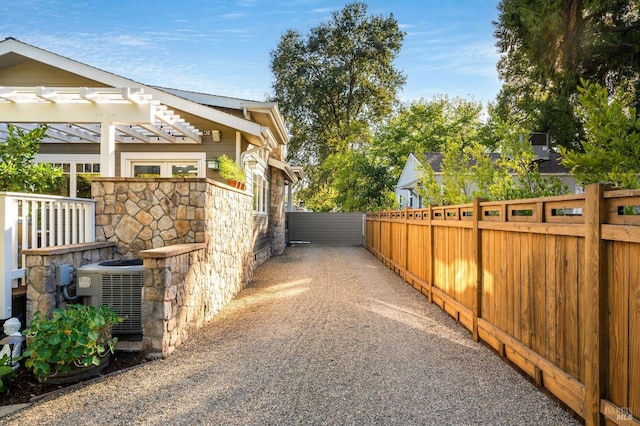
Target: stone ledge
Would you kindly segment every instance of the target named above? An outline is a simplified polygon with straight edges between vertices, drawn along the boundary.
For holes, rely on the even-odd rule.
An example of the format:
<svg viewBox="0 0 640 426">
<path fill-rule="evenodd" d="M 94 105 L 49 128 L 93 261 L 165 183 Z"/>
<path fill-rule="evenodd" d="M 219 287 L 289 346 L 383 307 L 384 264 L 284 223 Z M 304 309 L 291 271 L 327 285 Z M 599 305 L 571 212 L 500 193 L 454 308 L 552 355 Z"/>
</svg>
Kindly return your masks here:
<svg viewBox="0 0 640 426">
<path fill-rule="evenodd" d="M 203 243 L 195 243 L 191 244 L 181 244 L 158 248 L 153 249 L 145 250 L 138 252 L 138 256 L 141 258 L 147 258 L 151 259 L 156 258 L 168 258 L 198 250 L 207 248 L 207 244 Z"/>
<path fill-rule="evenodd" d="M 116 243 L 112 241 L 106 241 L 104 242 L 96 242 L 73 244 L 66 245 L 32 249 L 25 249 L 22 253 L 26 255 L 59 255 L 89 250 L 115 247 Z"/>
<path fill-rule="evenodd" d="M 172 182 L 176 183 L 187 182 L 205 182 L 211 185 L 251 197 L 253 195 L 246 190 L 241 190 L 222 182 L 207 178 L 142 178 L 120 177 L 93 177 L 91 181 L 100 182 L 112 182 L 116 183 L 121 182 L 129 183 L 134 182 L 142 182 L 146 183 L 151 182 Z"/>
</svg>

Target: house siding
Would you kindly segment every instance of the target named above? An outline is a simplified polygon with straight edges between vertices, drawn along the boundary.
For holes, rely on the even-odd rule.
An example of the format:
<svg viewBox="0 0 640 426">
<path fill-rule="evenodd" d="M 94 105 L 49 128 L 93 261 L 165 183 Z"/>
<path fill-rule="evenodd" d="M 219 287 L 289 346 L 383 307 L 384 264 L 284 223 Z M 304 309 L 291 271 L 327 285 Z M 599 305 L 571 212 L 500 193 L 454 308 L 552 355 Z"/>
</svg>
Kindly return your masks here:
<svg viewBox="0 0 640 426">
<path fill-rule="evenodd" d="M 49 65 L 31 60 L 27 60 L 0 70 L 0 85 L 7 86 L 38 86 L 61 87 L 102 87 L 105 85 L 95 81 L 60 69 Z M 23 58 L 15 54 L 16 58 Z"/>
</svg>

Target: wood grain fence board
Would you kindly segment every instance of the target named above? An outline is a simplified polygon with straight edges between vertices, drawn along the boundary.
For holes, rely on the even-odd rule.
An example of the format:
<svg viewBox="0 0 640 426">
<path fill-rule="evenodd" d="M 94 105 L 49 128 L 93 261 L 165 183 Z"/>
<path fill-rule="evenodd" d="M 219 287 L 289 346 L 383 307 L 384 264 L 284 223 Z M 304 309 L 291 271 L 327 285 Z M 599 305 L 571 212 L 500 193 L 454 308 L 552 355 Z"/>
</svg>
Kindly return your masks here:
<svg viewBox="0 0 640 426">
<path fill-rule="evenodd" d="M 605 417 L 607 425 L 634 426 L 640 426 L 640 419 L 635 417 L 629 418 L 629 412 L 627 411 L 628 407 L 620 407 L 608 400 L 602 399 L 600 402 L 600 411 Z"/>
<path fill-rule="evenodd" d="M 469 275 L 467 270 L 466 263 L 470 256 L 469 249 L 470 247 L 463 241 L 466 236 L 463 229 L 459 229 L 458 242 L 458 246 L 459 250 L 454 263 L 456 266 L 455 274 L 453 282 L 455 286 L 454 299 L 463 305 L 469 307 L 469 306 L 466 302 L 466 280 Z"/>
<path fill-rule="evenodd" d="M 566 240 L 562 237 L 555 237 L 555 287 L 556 291 L 555 298 L 555 315 L 554 327 L 556 331 L 556 358 L 554 362 L 558 367 L 566 371 L 565 335 L 566 331 L 565 327 L 568 320 L 566 313 L 567 298 L 566 279 L 566 270 L 568 263 L 566 245 Z"/>
<path fill-rule="evenodd" d="M 479 223 L 480 229 L 485 230 L 499 230 L 511 232 L 516 232 L 527 233 L 561 235 L 581 237 L 585 236 L 584 226 L 579 224 L 539 223 L 511 223 L 483 221 Z"/>
<path fill-rule="evenodd" d="M 610 281 L 609 294 L 609 341 L 610 345 L 609 356 L 609 396 L 612 402 L 622 407 L 627 407 L 628 395 L 627 379 L 629 375 L 629 350 L 629 302 L 629 244 L 616 242 L 608 246 L 609 250 L 613 250 L 613 268 L 609 272 Z"/>
<path fill-rule="evenodd" d="M 469 331 L 473 331 L 473 314 L 472 310 L 456 301 L 448 295 L 438 289 L 434 289 L 434 299 L 438 301 L 437 304 L 446 312 L 455 319 Z"/>
<path fill-rule="evenodd" d="M 577 273 L 578 300 L 578 324 L 580 324 L 578 331 L 578 346 L 579 350 L 578 363 L 579 379 L 583 384 L 585 380 L 584 355 L 585 351 L 585 338 L 584 333 L 585 331 L 583 325 L 586 321 L 586 316 L 590 314 L 590 302 L 587 293 L 584 289 L 586 288 L 585 275 L 585 259 L 586 255 L 585 248 L 585 242 L 583 238 L 578 239 L 579 254 L 578 259 L 579 265 Z"/>
<path fill-rule="evenodd" d="M 546 236 L 546 249 L 548 264 L 546 269 L 545 284 L 546 289 L 545 300 L 545 304 L 546 316 L 545 320 L 546 350 L 545 357 L 555 364 L 557 361 L 557 315 L 556 296 L 556 267 L 557 263 L 556 240 L 558 237 L 551 235 Z"/>
<path fill-rule="evenodd" d="M 546 248 L 545 241 L 545 236 L 536 234 L 531 236 L 533 241 L 532 247 L 533 265 L 533 271 L 534 271 L 532 284 L 534 288 L 533 307 L 532 311 L 533 321 L 533 350 L 543 356 L 547 356 L 545 345 L 547 337 L 545 324 L 546 314 L 546 283 L 545 281 L 546 267 L 545 261 L 546 257 L 545 252 Z"/>
<path fill-rule="evenodd" d="M 512 235 L 514 239 L 513 248 L 514 252 L 513 271 L 513 299 L 514 309 L 513 328 L 514 326 L 513 336 L 522 342 L 522 297 L 523 283 L 524 281 L 522 277 L 523 266 L 522 245 L 522 241 L 525 237 L 525 234 L 517 234 L 513 233 Z"/>
<path fill-rule="evenodd" d="M 627 207 L 640 206 L 640 196 L 634 196 L 636 197 L 612 198 L 607 199 L 607 223 L 613 224 L 632 225 L 640 225 L 640 215 L 630 215 L 624 213 L 624 208 Z"/>
<path fill-rule="evenodd" d="M 466 282 L 465 289 L 465 300 L 464 304 L 471 309 L 474 310 L 475 303 L 475 299 L 477 292 L 476 286 L 478 285 L 477 280 L 477 265 L 475 259 L 476 254 L 475 251 L 477 248 L 475 235 L 473 229 L 469 229 L 464 231 L 466 238 L 463 244 L 467 250 L 467 256 L 465 260 L 465 264 L 466 272 L 464 277 Z"/>
<path fill-rule="evenodd" d="M 454 248 L 453 246 L 454 242 L 452 238 L 453 231 L 449 228 L 443 228 L 443 232 L 446 234 L 445 241 L 445 249 L 442 256 L 440 265 L 441 265 L 443 274 L 442 275 L 441 287 L 439 287 L 443 292 L 445 294 L 450 294 L 450 286 L 452 279 L 452 274 L 453 266 L 450 261 Z"/>
<path fill-rule="evenodd" d="M 567 374 L 551 362 L 525 346 L 520 342 L 486 321 L 479 319 L 478 321 L 480 333 L 484 342 L 493 342 L 492 346 L 499 342 L 505 345 L 506 358 L 533 377 L 535 373 L 535 367 L 538 367 L 543 372 L 543 384 L 545 388 L 549 390 L 562 400 L 573 410 L 581 416 L 584 412 L 584 385 Z"/>
<path fill-rule="evenodd" d="M 636 417 L 640 419 L 640 244 L 630 244 L 630 258 L 634 261 L 629 263 L 630 269 L 630 278 L 629 306 L 628 310 L 630 314 L 629 319 L 629 341 L 628 345 L 629 355 L 629 407 Z"/>
<path fill-rule="evenodd" d="M 532 259 L 530 251 L 532 242 L 531 234 L 522 234 L 520 240 L 521 263 L 520 278 L 521 276 L 520 297 L 521 304 L 520 309 L 520 319 L 521 341 L 527 347 L 531 348 L 532 320 L 532 312 L 531 307 L 533 298 L 532 273 L 532 269 L 531 265 Z"/>
<path fill-rule="evenodd" d="M 602 238 L 606 240 L 622 241 L 627 242 L 640 243 L 640 226 L 635 227 L 619 225 L 603 224 L 602 227 Z"/>
<path fill-rule="evenodd" d="M 493 277 L 493 292 L 492 296 L 493 310 L 492 315 L 493 319 L 493 323 L 499 326 L 501 325 L 501 319 L 499 310 L 501 301 L 500 299 L 501 291 L 501 267 L 502 259 L 500 259 L 501 237 L 501 231 L 495 231 L 493 234 L 493 249 L 491 253 L 491 264 L 492 262 L 491 270 Z"/>
<path fill-rule="evenodd" d="M 584 255 L 579 249 L 578 238 L 572 237 L 566 237 L 567 245 L 566 254 L 567 258 L 565 286 L 565 313 L 566 321 L 563 326 L 564 330 L 564 351 L 566 363 L 564 369 L 569 374 L 578 380 L 580 379 L 579 366 L 579 358 L 581 355 L 579 344 L 579 333 L 580 325 L 578 313 L 578 275 L 579 261 Z"/>
<path fill-rule="evenodd" d="M 493 256 L 491 253 L 492 243 L 494 235 L 494 231 L 488 231 L 481 234 L 482 244 L 482 274 L 483 285 L 481 302 L 481 316 L 488 321 L 493 322 L 493 276 L 491 268 Z"/>
<path fill-rule="evenodd" d="M 505 313 L 506 305 L 505 282 L 505 264 L 503 251 L 505 243 L 505 232 L 497 231 L 496 234 L 496 240 L 494 248 L 494 260 L 495 264 L 494 271 L 495 276 L 494 287 L 495 297 L 494 295 L 495 325 L 503 331 L 505 328 Z"/>
</svg>

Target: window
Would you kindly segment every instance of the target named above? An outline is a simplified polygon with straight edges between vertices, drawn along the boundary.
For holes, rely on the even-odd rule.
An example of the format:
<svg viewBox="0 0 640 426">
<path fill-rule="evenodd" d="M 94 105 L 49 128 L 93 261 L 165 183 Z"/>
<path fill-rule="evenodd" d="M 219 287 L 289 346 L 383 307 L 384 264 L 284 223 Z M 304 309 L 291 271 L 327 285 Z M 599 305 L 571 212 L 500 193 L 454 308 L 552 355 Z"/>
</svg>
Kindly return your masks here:
<svg viewBox="0 0 640 426">
<path fill-rule="evenodd" d="M 198 177 L 198 166 L 197 162 L 183 162 L 177 163 L 168 161 L 160 162 L 154 162 L 148 161 L 135 162 L 131 161 L 133 178 L 134 177 Z"/>
<path fill-rule="evenodd" d="M 121 153 L 121 176 L 126 177 L 206 177 L 206 153 L 191 153 L 166 152 L 138 152 L 134 153 Z"/>
<path fill-rule="evenodd" d="M 253 187 L 252 185 L 253 193 L 253 207 L 254 213 L 264 214 L 268 213 L 269 193 L 268 180 L 263 176 L 257 173 L 252 174 Z"/>
<path fill-rule="evenodd" d="M 47 155 L 43 154 L 36 157 L 37 162 L 49 163 L 62 169 L 65 180 L 63 187 L 58 193 L 58 195 L 83 198 L 91 198 L 91 178 L 100 176 L 100 171 L 99 156 L 93 155 L 72 155 L 74 154 L 64 155 L 51 154 Z"/>
</svg>

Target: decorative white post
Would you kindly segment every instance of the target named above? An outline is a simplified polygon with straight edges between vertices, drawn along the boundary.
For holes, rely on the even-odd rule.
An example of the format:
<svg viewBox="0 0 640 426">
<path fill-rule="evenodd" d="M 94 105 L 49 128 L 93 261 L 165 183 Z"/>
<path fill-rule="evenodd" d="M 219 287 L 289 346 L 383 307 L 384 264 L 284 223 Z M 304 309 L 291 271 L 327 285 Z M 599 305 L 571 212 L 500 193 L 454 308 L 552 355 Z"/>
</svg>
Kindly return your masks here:
<svg viewBox="0 0 640 426">
<path fill-rule="evenodd" d="M 4 226 L 0 234 L 0 282 L 2 287 L 0 290 L 0 319 L 9 319 L 12 315 L 12 271 L 13 267 L 12 256 L 12 234 L 14 227 L 15 218 L 13 216 L 14 211 L 11 197 L 7 197 L 5 193 L 0 193 L 0 225 Z"/>
<path fill-rule="evenodd" d="M 100 155 L 100 171 L 102 177 L 115 177 L 115 125 L 109 121 L 109 116 L 105 114 L 102 121 L 101 128 Z"/>
</svg>

